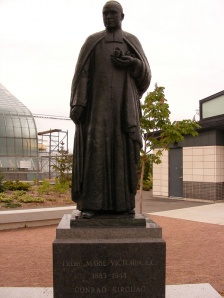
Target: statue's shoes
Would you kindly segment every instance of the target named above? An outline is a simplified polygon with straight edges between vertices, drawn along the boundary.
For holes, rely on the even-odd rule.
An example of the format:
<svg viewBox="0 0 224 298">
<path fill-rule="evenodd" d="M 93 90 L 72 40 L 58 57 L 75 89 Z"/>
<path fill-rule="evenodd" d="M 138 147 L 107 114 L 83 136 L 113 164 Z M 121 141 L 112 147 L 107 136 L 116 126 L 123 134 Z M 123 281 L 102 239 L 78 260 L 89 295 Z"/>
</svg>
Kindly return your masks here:
<svg viewBox="0 0 224 298">
<path fill-rule="evenodd" d="M 95 215 L 96 214 L 92 211 L 86 210 L 88 211 L 83 211 L 81 214 L 82 218 L 87 219 L 92 219 Z"/>
</svg>

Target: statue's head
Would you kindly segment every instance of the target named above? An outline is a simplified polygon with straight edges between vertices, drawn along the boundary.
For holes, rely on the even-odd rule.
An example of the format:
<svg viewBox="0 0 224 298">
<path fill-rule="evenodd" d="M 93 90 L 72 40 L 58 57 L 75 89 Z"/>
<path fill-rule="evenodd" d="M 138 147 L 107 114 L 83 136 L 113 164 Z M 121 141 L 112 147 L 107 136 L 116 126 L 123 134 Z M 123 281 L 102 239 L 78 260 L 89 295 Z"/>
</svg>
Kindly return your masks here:
<svg viewBox="0 0 224 298">
<path fill-rule="evenodd" d="M 109 30 L 111 30 L 120 29 L 121 27 L 122 20 L 124 19 L 123 9 L 120 3 L 116 1 L 107 1 L 103 8 L 103 19 L 105 27 Z"/>
</svg>

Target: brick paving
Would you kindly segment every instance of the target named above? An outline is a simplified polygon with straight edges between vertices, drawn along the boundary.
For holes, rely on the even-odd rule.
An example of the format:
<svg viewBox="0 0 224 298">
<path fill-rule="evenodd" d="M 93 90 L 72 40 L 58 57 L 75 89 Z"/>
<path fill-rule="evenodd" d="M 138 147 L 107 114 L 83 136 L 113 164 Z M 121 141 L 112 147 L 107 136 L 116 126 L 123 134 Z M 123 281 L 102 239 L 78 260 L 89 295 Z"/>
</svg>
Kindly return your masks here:
<svg viewBox="0 0 224 298">
<path fill-rule="evenodd" d="M 151 218 L 163 228 L 163 237 L 166 241 L 167 247 L 166 284 L 171 285 L 179 284 L 210 283 L 219 293 L 224 294 L 224 226 L 197 222 L 152 215 Z M 0 261 L 1 265 L 0 276 L 0 287 L 51 287 L 53 282 L 52 277 L 52 242 L 54 241 L 56 225 L 34 228 L 25 228 L 0 232 Z"/>
</svg>

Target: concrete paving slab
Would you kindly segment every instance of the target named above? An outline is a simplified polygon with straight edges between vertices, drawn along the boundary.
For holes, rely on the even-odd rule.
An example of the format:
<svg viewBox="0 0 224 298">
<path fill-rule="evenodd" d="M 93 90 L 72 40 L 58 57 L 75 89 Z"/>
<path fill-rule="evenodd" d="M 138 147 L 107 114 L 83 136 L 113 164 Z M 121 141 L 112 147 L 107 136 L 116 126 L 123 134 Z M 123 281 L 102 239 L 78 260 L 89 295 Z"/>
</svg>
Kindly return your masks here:
<svg viewBox="0 0 224 298">
<path fill-rule="evenodd" d="M 77 207 L 73 205 L 72 206 L 58 207 L 46 208 L 26 209 L 16 210 L 4 211 L 0 211 L 0 230 L 7 229 L 9 229 L 21 227 L 42 226 L 43 225 L 58 224 L 61 219 L 65 213 L 70 213 Z"/>
<path fill-rule="evenodd" d="M 217 204 L 212 204 L 194 207 L 181 209 L 171 210 L 167 211 L 157 212 L 150 213 L 150 214 L 155 215 L 168 217 L 182 219 L 201 222 L 207 223 L 214 224 L 224 225 L 224 203 L 215 203 Z"/>
<path fill-rule="evenodd" d="M 208 284 L 202 284 L 170 285 L 166 285 L 166 298 L 223 298 L 211 285 L 207 283 Z M 3 298 L 53 298 L 53 287 L 35 287 L 31 288 L 27 287 L 2 287 L 0 290 L 0 297 Z"/>
<path fill-rule="evenodd" d="M 204 284 L 195 284 L 175 285 L 170 285 L 166 286 L 166 298 L 218 298 L 222 297 L 210 284 L 206 283 Z"/>
<path fill-rule="evenodd" d="M 51 287 L 31 287 L 3 287 L 1 288 L 0 289 L 0 297 L 3 298 L 47 298 L 53 298 L 53 288 Z"/>
</svg>

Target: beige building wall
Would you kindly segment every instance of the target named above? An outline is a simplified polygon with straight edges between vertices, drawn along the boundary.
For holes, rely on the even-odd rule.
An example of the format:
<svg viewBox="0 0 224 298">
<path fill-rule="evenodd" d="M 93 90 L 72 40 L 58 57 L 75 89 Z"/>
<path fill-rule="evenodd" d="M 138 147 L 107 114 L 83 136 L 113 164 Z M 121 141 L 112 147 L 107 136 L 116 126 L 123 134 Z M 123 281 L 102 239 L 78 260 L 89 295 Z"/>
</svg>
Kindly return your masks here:
<svg viewBox="0 0 224 298">
<path fill-rule="evenodd" d="M 183 147 L 183 193 L 186 198 L 204 199 L 208 199 L 212 200 L 217 198 L 219 199 L 223 199 L 224 172 L 224 146 L 200 146 L 196 147 Z M 162 196 L 169 197 L 169 151 L 164 151 L 161 158 L 162 162 L 161 164 L 153 164 L 153 196 Z"/>
<path fill-rule="evenodd" d="M 167 151 L 163 151 L 163 154 L 161 158 L 162 163 L 157 165 L 158 164 L 153 164 L 153 196 L 165 196 L 165 197 L 169 196 L 169 152 Z"/>
<path fill-rule="evenodd" d="M 183 147 L 183 181 L 200 182 L 224 182 L 224 146 L 208 146 L 204 147 Z"/>
</svg>

